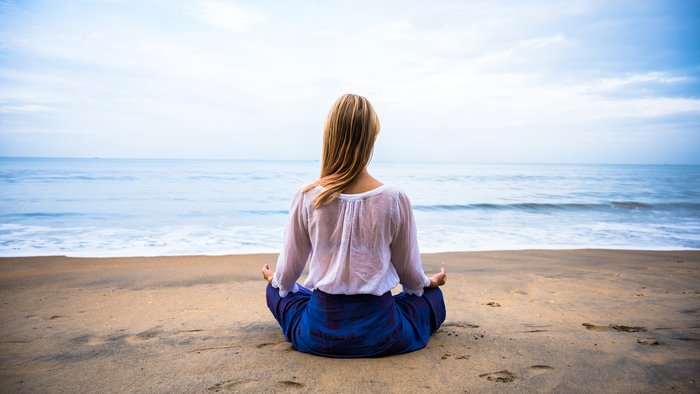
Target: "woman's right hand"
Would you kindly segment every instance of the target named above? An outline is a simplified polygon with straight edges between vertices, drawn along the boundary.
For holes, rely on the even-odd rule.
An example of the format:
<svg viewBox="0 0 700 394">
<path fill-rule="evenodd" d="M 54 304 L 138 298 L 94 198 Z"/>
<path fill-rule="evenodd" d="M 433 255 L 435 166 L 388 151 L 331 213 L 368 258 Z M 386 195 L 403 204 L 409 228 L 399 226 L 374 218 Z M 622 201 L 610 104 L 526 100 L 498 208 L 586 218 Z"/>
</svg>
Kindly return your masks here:
<svg viewBox="0 0 700 394">
<path fill-rule="evenodd" d="M 429 278 L 430 280 L 430 286 L 428 287 L 433 288 L 438 287 L 444 285 L 446 282 L 446 273 L 444 267 L 441 267 L 441 269 L 439 273 L 434 275 Z"/>
<path fill-rule="evenodd" d="M 264 279 L 269 283 L 271 283 L 274 275 L 274 272 L 270 270 L 270 268 L 268 264 L 264 264 L 262 268 L 262 274 Z"/>
</svg>

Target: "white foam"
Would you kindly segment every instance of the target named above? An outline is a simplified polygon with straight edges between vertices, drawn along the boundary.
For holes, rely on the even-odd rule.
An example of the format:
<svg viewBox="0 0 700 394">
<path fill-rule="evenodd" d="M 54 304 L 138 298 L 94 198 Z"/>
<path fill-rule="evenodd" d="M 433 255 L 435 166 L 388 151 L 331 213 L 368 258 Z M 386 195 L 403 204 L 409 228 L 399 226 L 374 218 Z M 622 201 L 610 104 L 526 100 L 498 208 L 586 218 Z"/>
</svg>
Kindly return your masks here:
<svg viewBox="0 0 700 394">
<path fill-rule="evenodd" d="M 139 256 L 161 256 L 204 254 L 215 255 L 253 253 L 274 253 L 280 250 L 283 229 L 278 227 L 272 228 L 249 226 L 211 228 L 198 226 L 173 226 L 149 229 L 108 228 L 104 229 L 90 228 L 64 228 L 60 229 L 37 226 L 0 225 L 0 244 L 5 245 L 0 251 L 0 256 L 8 257 L 31 256 L 64 255 L 75 257 L 116 257 Z M 1 230 L 12 230 L 7 232 Z"/>
<path fill-rule="evenodd" d="M 107 257 L 240 254 L 255 253 L 278 253 L 282 247 L 283 227 L 244 226 L 224 227 L 184 226 L 169 226 L 154 228 L 110 228 L 78 227 L 58 228 L 9 224 L 0 224 L 0 257 L 63 255 L 77 257 Z M 570 226 L 567 232 L 549 226 L 480 228 L 454 225 L 429 225 L 419 226 L 419 246 L 423 253 L 458 251 L 518 250 L 527 249 L 575 249 L 588 248 L 670 250 L 695 249 L 682 243 L 698 243 L 698 234 L 687 239 L 662 237 L 657 230 L 616 223 L 601 223 L 597 225 Z M 610 235 L 606 238 L 600 235 L 601 230 Z"/>
</svg>

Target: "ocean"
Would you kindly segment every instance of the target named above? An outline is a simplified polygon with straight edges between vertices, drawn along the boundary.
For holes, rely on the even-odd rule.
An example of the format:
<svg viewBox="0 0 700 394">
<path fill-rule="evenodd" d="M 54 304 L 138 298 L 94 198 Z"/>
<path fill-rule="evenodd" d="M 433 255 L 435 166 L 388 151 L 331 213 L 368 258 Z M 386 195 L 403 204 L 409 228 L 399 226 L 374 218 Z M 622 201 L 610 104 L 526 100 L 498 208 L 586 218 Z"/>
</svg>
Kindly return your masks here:
<svg viewBox="0 0 700 394">
<path fill-rule="evenodd" d="M 318 176 L 319 161 L 273 161 L 33 158 L 0 158 L 0 256 L 66 255 L 71 256 L 139 256 L 279 252 L 290 199 L 297 188 Z M 370 165 L 370 172 L 385 183 L 404 189 L 413 203 L 421 252 L 492 250 L 598 248 L 639 249 L 700 249 L 700 166 L 644 165 L 405 163 L 376 161 Z"/>
</svg>

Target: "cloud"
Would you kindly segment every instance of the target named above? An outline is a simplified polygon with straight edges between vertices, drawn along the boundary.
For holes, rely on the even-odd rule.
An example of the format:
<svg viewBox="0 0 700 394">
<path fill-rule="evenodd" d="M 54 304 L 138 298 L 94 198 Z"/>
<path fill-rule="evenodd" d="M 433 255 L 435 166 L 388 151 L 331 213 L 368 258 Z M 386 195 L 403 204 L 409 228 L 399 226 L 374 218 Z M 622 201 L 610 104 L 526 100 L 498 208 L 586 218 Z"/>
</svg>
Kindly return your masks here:
<svg viewBox="0 0 700 394">
<path fill-rule="evenodd" d="M 10 114 L 11 113 L 30 113 L 45 112 L 54 110 L 54 108 L 42 105 L 30 104 L 25 104 L 23 105 L 10 105 L 6 106 L 0 105 L 0 113 Z"/>
<path fill-rule="evenodd" d="M 638 85 L 643 84 L 647 85 L 654 84 L 677 84 L 693 82 L 697 79 L 693 77 L 687 76 L 676 76 L 668 72 L 657 72 L 635 73 L 609 78 L 605 78 L 595 82 L 590 85 L 590 91 L 604 92 L 613 91 L 633 85 Z"/>
<path fill-rule="evenodd" d="M 663 16 L 665 6 L 654 2 L 622 12 L 600 1 L 457 2 L 403 3 L 347 2 L 248 4 L 218 1 L 160 2 L 81 2 L 78 8 L 49 1 L 28 7 L 19 3 L 0 17 L 0 103 L 3 113 L 0 134 L 4 138 L 22 130 L 40 130 L 62 135 L 70 132 L 100 139 L 84 145 L 85 156 L 106 155 L 88 149 L 115 151 L 123 139 L 139 142 L 138 154 L 157 156 L 186 153 L 191 148 L 225 157 L 310 158 L 318 148 L 303 148 L 317 142 L 325 112 L 338 95 L 348 91 L 368 95 L 380 113 L 387 141 L 400 134 L 397 144 L 435 159 L 445 159 L 444 146 L 462 147 L 476 140 L 484 157 L 490 150 L 516 152 L 496 145 L 499 138 L 521 136 L 540 152 L 548 145 L 553 157 L 580 148 L 574 142 L 591 136 L 633 136 L 641 129 L 653 136 L 653 124 L 665 124 L 654 132 L 664 142 L 670 129 L 692 139 L 699 129 L 698 61 L 667 61 L 684 58 L 685 48 L 666 37 L 647 50 L 635 34 L 640 28 L 659 33 L 691 21 L 642 17 L 648 8 Z M 663 55 L 652 56 L 654 48 L 663 47 Z M 461 157 L 456 150 L 449 159 Z"/>
<path fill-rule="evenodd" d="M 247 5 L 243 5 L 225 1 L 203 0 L 196 3 L 196 8 L 195 15 L 204 22 L 216 27 L 237 32 L 246 32 L 251 30 L 253 26 L 264 20 L 263 13 L 258 9 Z"/>
<path fill-rule="evenodd" d="M 555 35 L 546 37 L 542 37 L 524 40 L 519 42 L 518 46 L 522 48 L 540 48 L 549 47 L 566 41 L 565 35 L 558 33 Z"/>
</svg>

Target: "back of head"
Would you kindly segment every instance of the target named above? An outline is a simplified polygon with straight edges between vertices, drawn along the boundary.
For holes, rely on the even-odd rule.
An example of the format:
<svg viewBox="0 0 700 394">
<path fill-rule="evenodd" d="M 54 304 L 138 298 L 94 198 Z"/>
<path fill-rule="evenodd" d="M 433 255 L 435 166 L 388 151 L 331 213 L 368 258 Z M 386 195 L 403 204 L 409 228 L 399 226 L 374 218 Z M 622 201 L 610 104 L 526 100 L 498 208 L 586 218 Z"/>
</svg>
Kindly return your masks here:
<svg viewBox="0 0 700 394">
<path fill-rule="evenodd" d="M 313 205 L 317 207 L 333 200 L 353 183 L 367 166 L 371 159 L 375 141 L 380 129 L 379 119 L 370 102 L 362 96 L 351 94 L 345 94 L 338 99 L 330 110 L 325 123 L 323 141 L 322 165 L 320 179 L 308 188 L 320 185 L 325 188 L 316 198 Z"/>
</svg>

